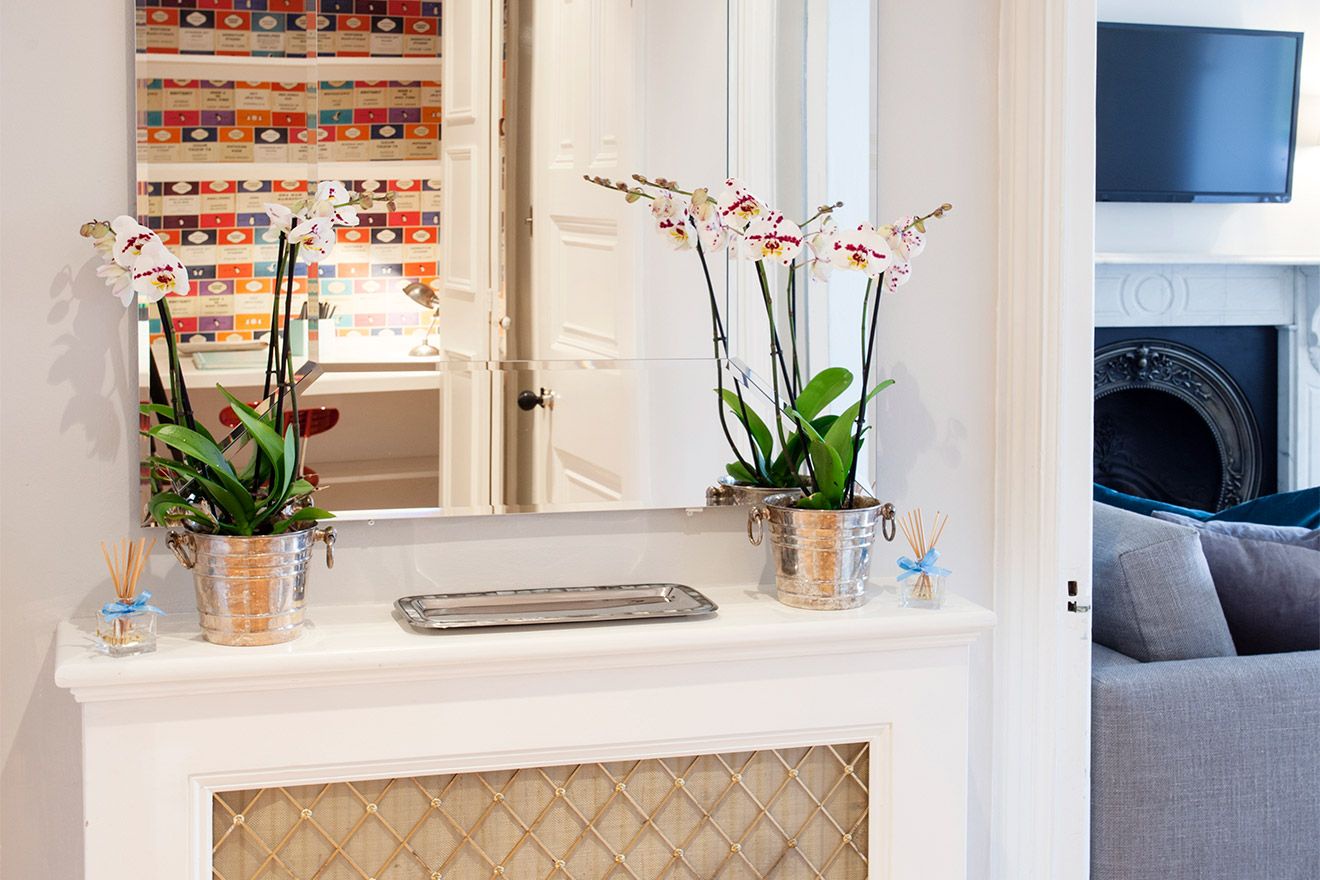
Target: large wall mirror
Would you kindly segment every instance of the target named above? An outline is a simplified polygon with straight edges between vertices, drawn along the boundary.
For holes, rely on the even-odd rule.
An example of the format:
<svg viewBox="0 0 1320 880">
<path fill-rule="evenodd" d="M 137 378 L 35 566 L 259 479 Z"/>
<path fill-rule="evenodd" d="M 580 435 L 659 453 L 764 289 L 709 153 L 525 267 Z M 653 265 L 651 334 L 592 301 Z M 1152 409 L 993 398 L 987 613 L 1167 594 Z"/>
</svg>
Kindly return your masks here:
<svg viewBox="0 0 1320 880">
<path fill-rule="evenodd" d="M 137 0 L 136 86 L 138 213 L 188 265 L 193 290 L 170 304 L 197 415 L 215 432 L 230 418 L 216 384 L 243 398 L 259 398 L 271 317 L 276 246 L 263 206 L 299 201 L 318 180 L 340 179 L 353 189 L 397 193 L 393 206 L 379 202 L 346 229 L 325 262 L 297 268 L 293 352 L 320 371 L 303 394 L 306 463 L 319 485 L 318 504 L 345 516 L 430 515 L 699 506 L 730 458 L 716 416 L 716 369 L 755 378 L 768 358 L 764 313 L 742 265 L 718 261 L 712 274 L 728 320 L 735 362 L 712 359 L 710 316 L 700 265 L 691 254 L 675 254 L 650 227 L 648 211 L 583 180 L 583 174 L 625 178 L 636 171 L 714 187 L 734 172 L 787 213 L 840 196 L 869 207 L 868 122 L 830 96 L 826 77 L 847 77 L 861 100 L 871 92 L 868 34 L 832 34 L 810 0 L 421 0 Z M 803 320 L 813 362 L 840 361 L 858 342 L 836 315 L 853 292 L 845 280 L 815 294 Z M 138 323 L 144 400 L 151 358 L 164 356 L 158 317 L 143 306 Z M 851 165 L 850 190 L 840 193 L 838 171 Z M 836 41 L 856 44 L 840 57 Z"/>
</svg>

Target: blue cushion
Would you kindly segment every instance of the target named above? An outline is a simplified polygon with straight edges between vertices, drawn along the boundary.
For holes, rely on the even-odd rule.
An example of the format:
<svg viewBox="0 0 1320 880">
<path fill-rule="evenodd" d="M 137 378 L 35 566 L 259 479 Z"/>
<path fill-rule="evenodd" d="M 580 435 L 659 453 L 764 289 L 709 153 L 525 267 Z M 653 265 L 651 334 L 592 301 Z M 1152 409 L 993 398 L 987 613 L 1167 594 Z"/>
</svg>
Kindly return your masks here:
<svg viewBox="0 0 1320 880">
<path fill-rule="evenodd" d="M 1320 487 L 1314 487 L 1293 492 L 1264 496 L 1215 513 L 1197 510 L 1126 494 L 1095 483 L 1093 487 L 1093 499 L 1101 503 L 1149 516 L 1157 510 L 1172 513 L 1202 521 L 1250 522 L 1265 525 L 1298 527 L 1309 529 L 1320 529 Z"/>
<path fill-rule="evenodd" d="M 1221 511 L 1209 518 L 1218 521 L 1245 522 L 1277 526 L 1292 526 L 1310 529 L 1320 528 L 1320 486 L 1292 492 L 1260 497 Z"/>
<path fill-rule="evenodd" d="M 1143 498 L 1113 490 L 1098 483 L 1093 483 L 1093 500 L 1114 507 L 1149 516 L 1156 510 L 1168 512 L 1198 520 L 1209 520 L 1212 515 L 1208 512 Z"/>
</svg>

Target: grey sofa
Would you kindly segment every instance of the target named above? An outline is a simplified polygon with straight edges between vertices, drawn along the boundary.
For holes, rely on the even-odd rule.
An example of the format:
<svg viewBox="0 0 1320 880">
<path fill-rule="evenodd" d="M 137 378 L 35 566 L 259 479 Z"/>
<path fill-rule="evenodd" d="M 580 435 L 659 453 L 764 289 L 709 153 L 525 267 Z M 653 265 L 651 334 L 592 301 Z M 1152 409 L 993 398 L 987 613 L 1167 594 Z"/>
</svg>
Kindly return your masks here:
<svg viewBox="0 0 1320 880">
<path fill-rule="evenodd" d="M 1194 530 L 1097 505 L 1094 587 L 1095 627 L 1092 680 L 1092 879 L 1097 880 L 1314 880 L 1320 877 L 1320 651 L 1237 656 L 1216 599 Z"/>
</svg>

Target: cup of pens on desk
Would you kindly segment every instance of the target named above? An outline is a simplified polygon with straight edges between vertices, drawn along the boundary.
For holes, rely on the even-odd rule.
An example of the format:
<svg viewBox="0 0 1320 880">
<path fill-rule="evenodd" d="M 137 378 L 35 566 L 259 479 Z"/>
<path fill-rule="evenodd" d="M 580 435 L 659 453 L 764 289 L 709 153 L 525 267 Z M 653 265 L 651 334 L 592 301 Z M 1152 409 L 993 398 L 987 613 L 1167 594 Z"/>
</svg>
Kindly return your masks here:
<svg viewBox="0 0 1320 880">
<path fill-rule="evenodd" d="M 306 358 L 308 351 L 309 327 L 309 311 L 308 302 L 303 302 L 298 318 L 291 320 L 290 327 L 290 350 L 293 355 Z M 321 337 L 333 335 L 333 322 L 336 309 L 335 305 L 323 302 L 316 303 L 318 313 L 317 317 L 318 321 L 327 321 L 328 332 Z"/>
</svg>

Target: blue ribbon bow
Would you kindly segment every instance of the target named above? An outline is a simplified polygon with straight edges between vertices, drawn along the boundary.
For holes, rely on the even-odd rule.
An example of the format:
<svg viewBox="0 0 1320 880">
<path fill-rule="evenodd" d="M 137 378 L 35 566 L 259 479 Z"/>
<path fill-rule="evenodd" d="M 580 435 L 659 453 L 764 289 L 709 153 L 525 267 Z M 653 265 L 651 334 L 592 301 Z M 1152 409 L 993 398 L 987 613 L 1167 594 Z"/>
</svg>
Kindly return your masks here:
<svg viewBox="0 0 1320 880">
<path fill-rule="evenodd" d="M 909 557 L 905 556 L 899 558 L 896 563 L 904 572 L 897 577 L 900 582 L 918 573 L 924 573 L 931 576 L 946 576 L 951 574 L 950 570 L 935 565 L 939 558 L 941 553 L 932 547 L 919 561 L 915 562 Z"/>
<path fill-rule="evenodd" d="M 162 610 L 155 606 L 147 604 L 152 594 L 148 591 L 144 591 L 135 597 L 130 603 L 122 600 L 105 604 L 101 610 L 103 616 L 112 619 L 118 618 L 141 612 L 157 614 L 165 614 Z"/>
</svg>

